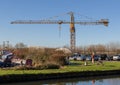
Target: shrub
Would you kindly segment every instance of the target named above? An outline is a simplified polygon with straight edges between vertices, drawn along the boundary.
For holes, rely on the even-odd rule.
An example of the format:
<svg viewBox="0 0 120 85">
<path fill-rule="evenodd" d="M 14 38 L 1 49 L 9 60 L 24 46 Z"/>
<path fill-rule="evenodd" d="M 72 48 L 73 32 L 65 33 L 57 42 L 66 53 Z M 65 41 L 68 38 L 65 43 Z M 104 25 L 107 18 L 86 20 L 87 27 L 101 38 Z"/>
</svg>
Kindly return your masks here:
<svg viewBox="0 0 120 85">
<path fill-rule="evenodd" d="M 55 63 L 62 66 L 65 65 L 66 65 L 67 61 L 66 62 L 66 57 L 64 53 L 60 51 L 55 52 L 54 55 L 53 53 L 51 57 L 49 57 L 48 61 L 54 63 Z"/>
</svg>

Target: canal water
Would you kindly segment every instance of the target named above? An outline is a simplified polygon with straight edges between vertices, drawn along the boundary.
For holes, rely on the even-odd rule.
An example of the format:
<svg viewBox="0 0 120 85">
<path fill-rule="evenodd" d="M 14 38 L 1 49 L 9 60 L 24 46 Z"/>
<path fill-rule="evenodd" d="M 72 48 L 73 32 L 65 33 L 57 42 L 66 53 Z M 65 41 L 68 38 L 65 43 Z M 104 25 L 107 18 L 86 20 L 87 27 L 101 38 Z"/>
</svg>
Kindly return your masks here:
<svg viewBox="0 0 120 85">
<path fill-rule="evenodd" d="M 31 82 L 16 83 L 1 84 L 0 85 L 120 85 L 120 76 L 108 76 L 106 77 L 101 77 L 87 78 L 76 78 L 66 79 L 62 79 L 48 80 L 43 81 L 43 80 Z"/>
</svg>

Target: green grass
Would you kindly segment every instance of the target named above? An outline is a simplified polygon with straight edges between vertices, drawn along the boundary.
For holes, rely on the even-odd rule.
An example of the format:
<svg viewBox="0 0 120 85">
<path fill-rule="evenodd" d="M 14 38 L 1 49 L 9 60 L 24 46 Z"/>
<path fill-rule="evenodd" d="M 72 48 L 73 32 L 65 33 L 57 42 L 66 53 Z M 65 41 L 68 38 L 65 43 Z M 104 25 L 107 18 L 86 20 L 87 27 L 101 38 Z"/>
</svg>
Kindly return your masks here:
<svg viewBox="0 0 120 85">
<path fill-rule="evenodd" d="M 96 64 L 92 64 L 91 61 L 89 61 L 87 66 L 85 66 L 83 61 L 71 61 L 71 64 L 67 66 L 65 66 L 59 69 L 54 69 L 40 70 L 12 70 L 4 69 L 0 69 L 0 76 L 4 75 L 8 75 L 13 74 L 11 75 L 16 74 L 43 74 L 58 73 L 73 72 L 89 71 L 98 71 L 113 70 L 120 70 L 120 61 L 103 61 L 104 65 L 97 65 L 97 62 L 94 63 Z"/>
</svg>

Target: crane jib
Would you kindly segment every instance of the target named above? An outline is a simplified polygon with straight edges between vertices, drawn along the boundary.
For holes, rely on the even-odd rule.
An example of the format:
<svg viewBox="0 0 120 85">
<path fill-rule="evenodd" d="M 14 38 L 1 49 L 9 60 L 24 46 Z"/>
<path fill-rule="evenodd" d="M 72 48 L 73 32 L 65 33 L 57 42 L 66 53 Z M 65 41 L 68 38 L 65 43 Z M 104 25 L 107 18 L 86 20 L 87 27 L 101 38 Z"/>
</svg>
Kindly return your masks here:
<svg viewBox="0 0 120 85">
<path fill-rule="evenodd" d="M 60 21 L 62 22 L 58 21 L 31 21 L 27 20 L 29 21 L 14 21 L 10 23 L 13 24 L 70 24 L 72 22 L 64 21 Z M 94 22 L 90 21 L 89 22 L 87 21 L 82 21 L 74 22 L 74 24 L 87 25 L 96 25 L 105 24 L 103 25 L 108 26 L 108 23 L 110 22 L 106 21 L 101 21 L 97 20 L 99 21 L 92 21 Z"/>
</svg>

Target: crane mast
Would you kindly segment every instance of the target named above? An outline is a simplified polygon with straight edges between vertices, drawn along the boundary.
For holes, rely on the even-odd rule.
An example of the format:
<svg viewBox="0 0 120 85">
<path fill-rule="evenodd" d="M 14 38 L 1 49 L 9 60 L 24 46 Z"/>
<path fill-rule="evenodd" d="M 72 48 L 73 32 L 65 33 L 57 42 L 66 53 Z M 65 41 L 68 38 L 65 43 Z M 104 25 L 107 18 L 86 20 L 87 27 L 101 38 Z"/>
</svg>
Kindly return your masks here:
<svg viewBox="0 0 120 85">
<path fill-rule="evenodd" d="M 76 44 L 75 46 L 76 42 L 75 44 L 76 41 L 75 32 L 74 20 L 74 16 L 73 12 L 70 12 L 71 19 L 70 26 L 70 41 L 71 47 L 70 47 L 72 51 L 75 51 L 76 46 L 75 48 Z"/>
<path fill-rule="evenodd" d="M 64 24 L 70 24 L 70 47 L 72 52 L 75 52 L 76 48 L 76 38 L 75 35 L 76 37 L 75 32 L 75 24 L 86 25 L 101 25 L 108 26 L 108 22 L 109 24 L 108 19 L 104 19 L 93 21 L 75 21 L 74 18 L 74 13 L 72 12 L 67 13 L 70 15 L 70 19 L 72 19 L 70 21 L 56 20 L 20 20 L 12 21 L 11 24 L 61 24 L 59 25 Z"/>
</svg>

